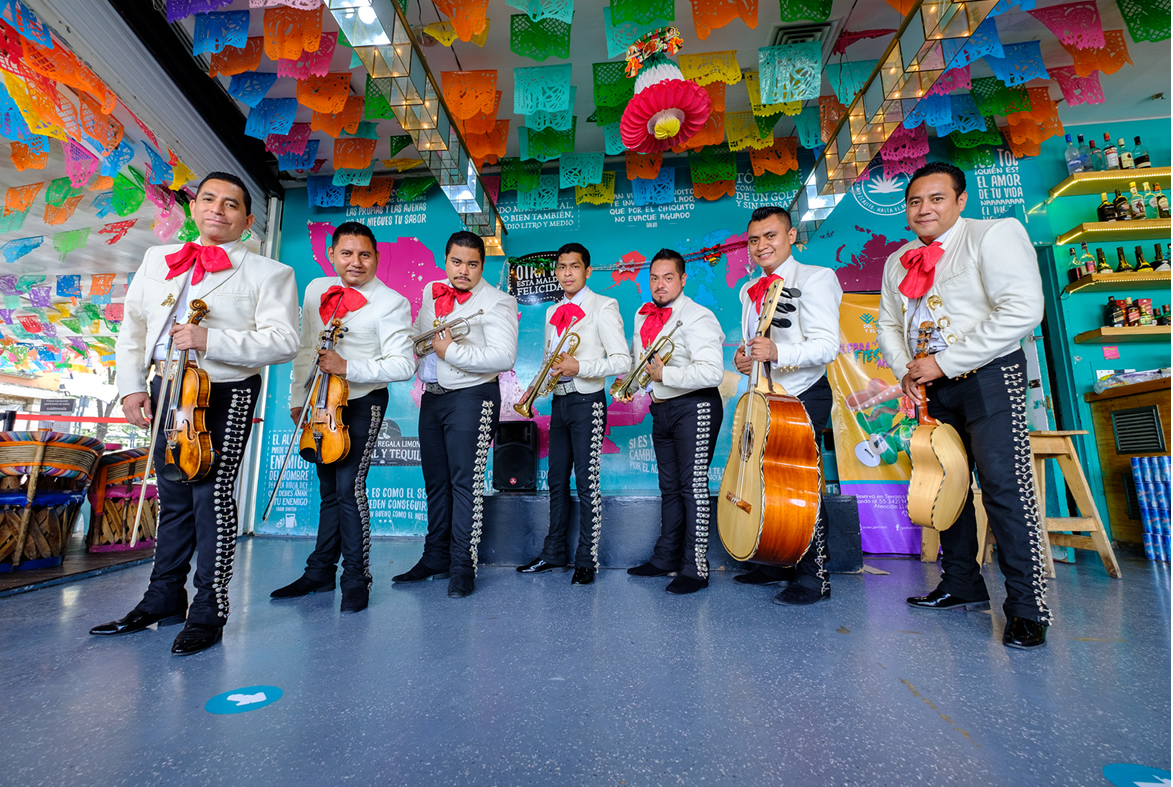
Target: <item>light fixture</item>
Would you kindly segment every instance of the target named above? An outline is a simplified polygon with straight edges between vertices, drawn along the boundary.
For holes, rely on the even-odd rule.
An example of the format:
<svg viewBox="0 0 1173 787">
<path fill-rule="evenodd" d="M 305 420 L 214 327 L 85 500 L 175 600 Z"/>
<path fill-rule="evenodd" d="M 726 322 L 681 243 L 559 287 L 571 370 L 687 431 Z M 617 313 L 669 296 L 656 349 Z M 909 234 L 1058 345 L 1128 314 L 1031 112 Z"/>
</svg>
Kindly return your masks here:
<svg viewBox="0 0 1173 787">
<path fill-rule="evenodd" d="M 999 0 L 918 0 L 903 21 L 876 67 L 850 104 L 834 130 L 813 170 L 791 204 L 790 210 L 801 239 L 808 239 L 834 207 L 813 206 L 809 200 L 816 195 L 843 195 L 865 171 L 898 126 L 930 90 L 996 5 Z"/>
</svg>

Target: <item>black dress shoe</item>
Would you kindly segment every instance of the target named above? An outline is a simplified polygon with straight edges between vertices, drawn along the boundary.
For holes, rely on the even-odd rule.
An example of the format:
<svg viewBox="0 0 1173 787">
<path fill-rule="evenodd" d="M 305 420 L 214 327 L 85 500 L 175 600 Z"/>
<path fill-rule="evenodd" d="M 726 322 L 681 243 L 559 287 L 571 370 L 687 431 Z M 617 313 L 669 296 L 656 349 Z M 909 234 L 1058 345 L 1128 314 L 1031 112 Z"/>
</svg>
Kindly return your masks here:
<svg viewBox="0 0 1173 787">
<path fill-rule="evenodd" d="M 668 570 L 658 568 L 650 562 L 626 570 L 629 575 L 640 577 L 660 577 L 669 575 L 671 572 Z"/>
<path fill-rule="evenodd" d="M 407 583 L 418 582 L 433 579 L 442 579 L 449 578 L 450 574 L 448 569 L 433 569 L 429 568 L 420 562 L 407 572 L 396 576 L 392 577 L 392 581 L 396 583 Z"/>
<path fill-rule="evenodd" d="M 943 591 L 938 587 L 927 595 L 920 597 L 909 597 L 906 602 L 911 606 L 924 609 L 943 610 L 955 609 L 960 607 L 970 611 L 988 610 L 990 606 L 989 598 L 982 600 L 966 600 Z"/>
<path fill-rule="evenodd" d="M 475 586 L 474 579 L 471 574 L 461 573 L 451 576 L 447 593 L 450 598 L 461 598 L 466 597 L 473 593 Z"/>
<path fill-rule="evenodd" d="M 369 603 L 369 590 L 366 588 L 343 589 L 340 610 L 341 613 L 355 613 L 366 609 Z"/>
<path fill-rule="evenodd" d="M 1019 649 L 1031 649 L 1044 646 L 1046 637 L 1047 625 L 1031 620 L 1019 617 L 1011 617 L 1005 628 L 1003 636 L 1003 644 L 1008 647 Z"/>
<path fill-rule="evenodd" d="M 668 585 L 665 589 L 667 592 L 680 595 L 693 593 L 708 587 L 708 580 L 695 578 L 682 574 L 678 574 Z"/>
<path fill-rule="evenodd" d="M 273 591 L 270 596 L 275 599 L 282 599 L 299 597 L 318 592 L 329 592 L 335 590 L 335 580 L 331 579 L 327 582 L 320 582 L 309 579 L 303 575 L 291 584 Z"/>
<path fill-rule="evenodd" d="M 795 569 L 791 567 L 773 567 L 759 566 L 747 572 L 733 576 L 735 582 L 748 585 L 772 585 L 792 582 L 795 577 Z"/>
<path fill-rule="evenodd" d="M 135 609 L 120 619 L 93 627 L 89 632 L 92 635 L 106 636 L 126 634 L 144 630 L 153 623 L 158 623 L 160 627 L 179 624 L 184 622 L 186 618 L 186 611 L 161 615 L 153 615 Z"/>
<path fill-rule="evenodd" d="M 537 574 L 557 569 L 566 570 L 567 566 L 564 564 L 556 564 L 550 563 L 540 558 L 538 558 L 525 565 L 517 567 L 516 572 L 524 574 Z"/>
<path fill-rule="evenodd" d="M 799 584 L 792 584 L 774 597 L 772 602 L 782 605 L 802 606 L 813 604 L 830 598 L 830 592 L 823 593 Z"/>
<path fill-rule="evenodd" d="M 572 585 L 587 585 L 592 584 L 595 580 L 596 570 L 591 567 L 576 567 L 572 579 Z"/>
<path fill-rule="evenodd" d="M 212 626 L 192 623 L 188 623 L 175 639 L 171 651 L 175 655 L 191 655 L 207 649 L 221 640 L 223 628 L 222 626 Z"/>
</svg>

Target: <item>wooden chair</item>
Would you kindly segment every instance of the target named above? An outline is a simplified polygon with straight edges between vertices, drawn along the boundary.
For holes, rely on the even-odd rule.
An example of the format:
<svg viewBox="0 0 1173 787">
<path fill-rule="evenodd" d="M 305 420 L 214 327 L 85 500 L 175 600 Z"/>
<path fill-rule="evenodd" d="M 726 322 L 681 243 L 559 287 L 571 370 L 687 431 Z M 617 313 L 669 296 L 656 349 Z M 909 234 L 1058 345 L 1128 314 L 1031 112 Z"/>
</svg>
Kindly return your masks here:
<svg viewBox="0 0 1173 787">
<path fill-rule="evenodd" d="M 47 431 L 30 432 L 0 432 L 0 475 L 5 476 L 5 488 L 0 491 L 0 571 L 21 569 L 42 568 L 60 564 L 103 447 L 101 442 L 91 437 Z"/>
<path fill-rule="evenodd" d="M 157 515 L 157 486 L 142 483 L 147 463 L 147 449 L 137 448 L 105 454 L 99 461 L 94 481 L 88 495 L 91 507 L 90 527 L 86 538 L 87 552 L 103 552 L 129 550 L 132 531 L 140 496 L 146 495 L 138 542 L 133 549 L 146 549 L 154 546 Z"/>
</svg>

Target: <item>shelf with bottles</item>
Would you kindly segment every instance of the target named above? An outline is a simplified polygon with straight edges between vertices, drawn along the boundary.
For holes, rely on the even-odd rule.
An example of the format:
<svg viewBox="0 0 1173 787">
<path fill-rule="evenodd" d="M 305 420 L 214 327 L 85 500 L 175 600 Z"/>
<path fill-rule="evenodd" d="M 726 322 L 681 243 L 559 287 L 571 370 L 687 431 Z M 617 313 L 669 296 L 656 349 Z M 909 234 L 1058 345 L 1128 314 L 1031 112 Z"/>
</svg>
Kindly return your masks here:
<svg viewBox="0 0 1173 787">
<path fill-rule="evenodd" d="M 1093 195 L 1118 190 L 1122 192 L 1127 191 L 1130 182 L 1141 180 L 1164 182 L 1169 182 L 1173 172 L 1170 167 L 1154 167 L 1138 170 L 1084 171 L 1075 173 L 1056 186 L 1049 190 L 1050 198 Z"/>
<path fill-rule="evenodd" d="M 1084 242 L 1102 243 L 1138 241 L 1169 238 L 1171 234 L 1171 220 L 1168 218 L 1126 221 L 1100 222 L 1086 222 L 1079 224 L 1056 238 L 1056 245 L 1065 245 Z"/>
<path fill-rule="evenodd" d="M 1104 344 L 1108 345 L 1132 343 L 1153 342 L 1169 342 L 1171 335 L 1171 326 L 1165 325 L 1141 325 L 1120 327 L 1105 326 L 1076 335 L 1073 340 L 1076 344 Z"/>
<path fill-rule="evenodd" d="M 1068 294 L 1077 293 L 1116 291 L 1124 289 L 1145 290 L 1169 290 L 1171 283 L 1171 271 L 1150 271 L 1152 272 L 1096 273 L 1086 275 L 1065 287 L 1064 292 Z"/>
</svg>

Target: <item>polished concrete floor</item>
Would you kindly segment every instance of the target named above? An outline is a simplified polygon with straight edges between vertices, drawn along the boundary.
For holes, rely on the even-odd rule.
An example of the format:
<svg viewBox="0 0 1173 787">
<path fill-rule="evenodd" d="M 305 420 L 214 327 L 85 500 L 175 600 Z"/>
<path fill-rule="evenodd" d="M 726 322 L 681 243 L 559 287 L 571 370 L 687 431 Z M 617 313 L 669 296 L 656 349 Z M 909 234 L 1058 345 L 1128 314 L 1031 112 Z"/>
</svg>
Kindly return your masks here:
<svg viewBox="0 0 1173 787">
<path fill-rule="evenodd" d="M 232 591 L 233 614 L 222 645 L 186 659 L 168 655 L 176 627 L 105 640 L 86 635 L 89 626 L 123 615 L 139 598 L 150 572 L 146 565 L 0 599 L 0 736 L 5 754 L 0 785 L 98 785 L 559 784 L 582 785 L 1103 785 L 1102 767 L 1115 762 L 1170 768 L 1170 575 L 1168 567 L 1126 557 L 1123 581 L 1110 580 L 1094 558 L 1060 566 L 1049 596 L 1057 618 L 1046 648 L 1026 653 L 1002 647 L 1001 587 L 988 568 L 995 613 L 913 611 L 903 599 L 935 584 L 936 567 L 909 560 L 867 560 L 889 575 L 834 576 L 832 599 L 805 609 L 771 605 L 772 588 L 745 588 L 720 571 L 707 591 L 680 598 L 663 593 L 667 579 L 638 579 L 607 569 L 592 587 L 571 587 L 568 573 L 523 578 L 507 567 L 481 567 L 476 594 L 462 601 L 446 598 L 446 581 L 392 587 L 390 576 L 411 567 L 421 550 L 420 541 L 375 541 L 373 606 L 362 614 L 340 616 L 338 592 L 272 603 L 268 591 L 295 578 L 312 543 L 306 540 L 246 539 L 240 545 Z M 204 706 L 216 694 L 258 685 L 281 688 L 280 700 L 251 712 L 213 716 Z"/>
</svg>

